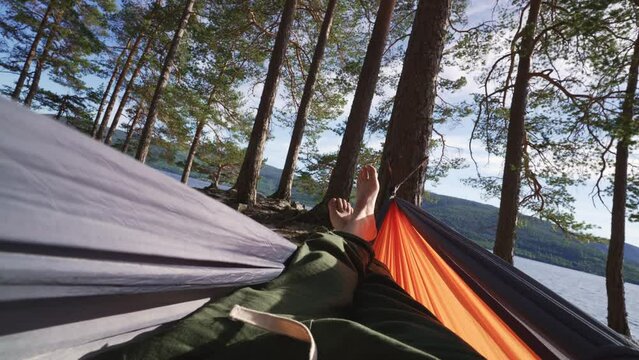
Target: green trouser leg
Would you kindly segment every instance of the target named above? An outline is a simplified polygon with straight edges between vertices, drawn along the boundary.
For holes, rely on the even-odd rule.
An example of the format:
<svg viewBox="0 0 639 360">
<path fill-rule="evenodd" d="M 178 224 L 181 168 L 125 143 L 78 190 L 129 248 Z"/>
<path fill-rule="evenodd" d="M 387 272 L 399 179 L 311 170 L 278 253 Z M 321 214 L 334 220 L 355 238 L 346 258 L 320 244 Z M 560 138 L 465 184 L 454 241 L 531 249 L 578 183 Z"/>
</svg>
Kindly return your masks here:
<svg viewBox="0 0 639 360">
<path fill-rule="evenodd" d="M 307 241 L 289 259 L 286 270 L 277 278 L 267 284 L 239 289 L 225 297 L 208 303 L 190 315 L 149 335 L 142 335 L 131 341 L 88 356 L 103 359 L 160 359 L 165 358 L 194 359 L 249 359 L 253 358 L 302 359 L 308 355 L 308 344 L 229 319 L 228 315 L 232 307 L 237 304 L 252 309 L 286 316 L 301 321 L 310 328 L 317 344 L 319 359 L 432 359 L 436 358 L 455 359 L 476 359 L 481 357 L 459 338 L 444 327 L 421 305 L 415 301 L 392 281 L 382 265 L 375 260 L 368 244 L 347 234 L 319 234 L 317 239 Z"/>
</svg>

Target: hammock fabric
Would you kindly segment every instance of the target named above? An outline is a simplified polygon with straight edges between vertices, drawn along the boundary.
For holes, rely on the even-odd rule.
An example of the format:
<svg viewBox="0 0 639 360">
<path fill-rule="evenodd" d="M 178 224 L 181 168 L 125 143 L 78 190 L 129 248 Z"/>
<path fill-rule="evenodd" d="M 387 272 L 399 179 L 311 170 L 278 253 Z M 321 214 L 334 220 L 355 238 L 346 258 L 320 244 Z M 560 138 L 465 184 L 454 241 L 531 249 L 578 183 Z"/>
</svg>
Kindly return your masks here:
<svg viewBox="0 0 639 360">
<path fill-rule="evenodd" d="M 399 209 L 396 203 L 392 203 L 387 213 L 374 247 L 377 258 L 386 264 L 397 283 L 427 308 L 445 325 L 468 343 L 481 354 L 490 359 L 533 359 L 538 357 L 501 319 L 463 280 L 443 259 L 414 227 L 409 220 Z"/>
<path fill-rule="evenodd" d="M 631 342 L 605 326 L 525 274 L 456 232 L 414 205 L 400 199 L 390 201 L 382 218 L 380 232 L 373 246 L 378 259 L 387 265 L 396 282 L 418 301 L 431 311 L 440 321 L 488 359 L 612 359 L 639 358 L 639 351 Z"/>
<path fill-rule="evenodd" d="M 284 263 L 297 248 L 290 242 L 253 220 L 177 181 L 48 117 L 31 112 L 0 97 L 0 359 L 19 359 L 45 354 L 47 358 L 72 359 L 108 344 L 120 342 L 191 313 L 211 298 L 218 298 L 237 288 L 266 282 L 278 276 L 284 268 Z"/>
</svg>

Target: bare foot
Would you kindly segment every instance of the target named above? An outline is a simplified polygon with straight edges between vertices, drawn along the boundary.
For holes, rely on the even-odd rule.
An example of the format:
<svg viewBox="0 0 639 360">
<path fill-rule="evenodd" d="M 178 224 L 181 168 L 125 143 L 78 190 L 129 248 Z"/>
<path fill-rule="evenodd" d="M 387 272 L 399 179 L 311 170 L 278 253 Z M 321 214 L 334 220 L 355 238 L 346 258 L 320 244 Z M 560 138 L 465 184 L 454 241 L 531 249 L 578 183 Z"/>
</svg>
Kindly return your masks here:
<svg viewBox="0 0 639 360">
<path fill-rule="evenodd" d="M 344 231 L 349 221 L 351 221 L 351 217 L 354 211 L 351 205 L 345 199 L 337 198 L 333 198 L 328 202 L 329 215 L 331 223 L 336 231 Z"/>
<path fill-rule="evenodd" d="M 328 205 L 331 222 L 335 229 L 353 234 L 367 241 L 374 240 L 377 234 L 377 230 L 374 215 L 375 202 L 379 188 L 376 169 L 372 165 L 367 165 L 361 169 L 357 179 L 356 200 L 354 210 L 346 200 L 342 199 L 331 199 Z"/>
<path fill-rule="evenodd" d="M 379 183 L 376 169 L 371 165 L 365 165 L 360 171 L 358 175 L 356 189 L 356 200 L 355 211 L 363 212 L 367 216 L 374 216 L 375 203 L 379 190 Z"/>
</svg>

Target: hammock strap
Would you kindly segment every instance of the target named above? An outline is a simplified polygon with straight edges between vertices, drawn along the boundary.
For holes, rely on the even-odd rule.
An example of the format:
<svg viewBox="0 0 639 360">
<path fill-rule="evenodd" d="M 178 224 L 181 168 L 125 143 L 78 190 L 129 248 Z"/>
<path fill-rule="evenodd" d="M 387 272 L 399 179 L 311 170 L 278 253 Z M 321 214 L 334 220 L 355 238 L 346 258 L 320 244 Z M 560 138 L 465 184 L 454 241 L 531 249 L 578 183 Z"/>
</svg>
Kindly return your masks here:
<svg viewBox="0 0 639 360">
<path fill-rule="evenodd" d="M 391 194 L 390 199 L 396 198 L 396 194 L 400 187 L 416 172 L 424 166 L 425 166 L 429 158 L 427 154 L 422 161 L 405 177 L 396 185 L 395 185 Z M 388 166 L 389 171 L 392 175 L 392 168 L 389 161 Z"/>
</svg>

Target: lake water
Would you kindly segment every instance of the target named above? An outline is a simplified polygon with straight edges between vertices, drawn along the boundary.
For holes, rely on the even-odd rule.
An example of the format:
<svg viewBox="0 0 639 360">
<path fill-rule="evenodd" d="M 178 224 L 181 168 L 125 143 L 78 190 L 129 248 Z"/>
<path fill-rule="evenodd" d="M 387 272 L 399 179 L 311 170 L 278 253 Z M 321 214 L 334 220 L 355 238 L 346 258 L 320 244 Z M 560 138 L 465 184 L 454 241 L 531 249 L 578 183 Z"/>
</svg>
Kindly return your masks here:
<svg viewBox="0 0 639 360">
<path fill-rule="evenodd" d="M 206 181 L 191 177 L 190 177 L 188 181 L 188 185 L 195 188 L 201 188 L 209 186 L 211 183 L 210 181 Z M 179 181 L 181 180 L 181 175 L 175 174 L 170 172 L 162 171 L 160 172 L 162 172 L 170 177 L 171 177 Z"/>
<path fill-rule="evenodd" d="M 607 315 L 607 297 L 604 277 L 578 271 L 527 259 L 515 257 L 515 266 L 584 311 L 605 324 Z M 639 338 L 639 285 L 625 283 L 625 296 L 631 332 L 634 338 Z"/>
<path fill-rule="evenodd" d="M 527 259 L 515 257 L 515 266 L 584 311 L 605 324 L 607 315 L 607 298 L 604 277 L 578 271 Z M 627 310 L 631 332 L 635 338 L 639 338 L 639 285 L 625 284 Z M 188 180 L 190 186 L 198 188 L 209 186 L 210 182 L 192 178 Z M 181 176 L 166 172 L 170 176 L 179 181 Z"/>
</svg>

